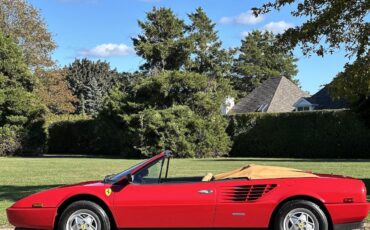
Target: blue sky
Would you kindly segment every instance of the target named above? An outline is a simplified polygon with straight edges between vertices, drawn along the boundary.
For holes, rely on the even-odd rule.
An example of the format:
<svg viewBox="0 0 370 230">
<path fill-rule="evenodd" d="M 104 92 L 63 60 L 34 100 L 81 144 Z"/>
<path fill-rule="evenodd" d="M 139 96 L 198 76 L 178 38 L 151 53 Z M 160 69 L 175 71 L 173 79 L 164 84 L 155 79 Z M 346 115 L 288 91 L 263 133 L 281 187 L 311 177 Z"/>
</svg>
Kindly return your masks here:
<svg viewBox="0 0 370 230">
<path fill-rule="evenodd" d="M 201 6 L 212 20 L 217 23 L 216 28 L 223 43 L 224 47 L 239 47 L 243 35 L 254 29 L 266 29 L 277 33 L 291 26 L 298 25 L 304 20 L 292 17 L 288 7 L 279 12 L 272 12 L 260 18 L 253 17 L 249 11 L 252 7 L 261 5 L 268 0 L 160 0 L 27 0 L 33 5 L 40 10 L 50 30 L 53 34 L 58 47 L 53 56 L 61 66 L 71 63 L 76 58 L 104 59 L 111 63 L 111 66 L 121 71 L 135 71 L 143 61 L 135 55 L 132 46 L 131 38 L 141 33 L 136 20 L 145 18 L 145 12 L 150 11 L 153 6 L 163 6 L 171 8 L 180 18 L 185 19 L 187 14 L 194 11 L 197 7 Z M 329 83 L 336 74 L 343 69 L 344 64 L 349 60 L 344 57 L 345 52 L 341 51 L 323 58 L 314 56 L 310 57 L 304 57 L 297 48 L 295 55 L 299 60 L 297 64 L 299 72 L 297 76 L 304 90 L 314 93 L 325 84 Z"/>
</svg>

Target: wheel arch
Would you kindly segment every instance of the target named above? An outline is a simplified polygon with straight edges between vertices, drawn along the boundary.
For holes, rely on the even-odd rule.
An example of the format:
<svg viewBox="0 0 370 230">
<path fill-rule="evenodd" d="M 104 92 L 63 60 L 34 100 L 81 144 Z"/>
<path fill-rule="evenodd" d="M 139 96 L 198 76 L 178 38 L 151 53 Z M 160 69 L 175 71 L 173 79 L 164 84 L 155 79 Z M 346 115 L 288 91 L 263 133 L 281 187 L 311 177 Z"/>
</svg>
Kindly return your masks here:
<svg viewBox="0 0 370 230">
<path fill-rule="evenodd" d="M 319 206 L 325 214 L 328 219 L 329 227 L 329 229 L 333 229 L 333 225 L 332 220 L 330 214 L 327 209 L 324 203 L 319 199 L 312 196 L 304 195 L 296 195 L 287 198 L 281 201 L 274 209 L 270 218 L 269 225 L 269 229 L 273 229 L 273 224 L 277 214 L 280 208 L 285 204 L 290 201 L 297 200 L 304 200 L 312 202 Z"/>
<path fill-rule="evenodd" d="M 112 225 L 112 229 L 117 229 L 117 227 L 113 214 L 108 206 L 103 200 L 98 197 L 94 195 L 88 194 L 79 194 L 70 197 L 62 202 L 62 204 L 58 207 L 56 216 L 54 222 L 54 229 L 57 229 L 59 219 L 64 210 L 71 204 L 77 201 L 79 201 L 84 200 L 93 202 L 97 204 L 102 207 L 107 214 L 109 218 Z"/>
</svg>

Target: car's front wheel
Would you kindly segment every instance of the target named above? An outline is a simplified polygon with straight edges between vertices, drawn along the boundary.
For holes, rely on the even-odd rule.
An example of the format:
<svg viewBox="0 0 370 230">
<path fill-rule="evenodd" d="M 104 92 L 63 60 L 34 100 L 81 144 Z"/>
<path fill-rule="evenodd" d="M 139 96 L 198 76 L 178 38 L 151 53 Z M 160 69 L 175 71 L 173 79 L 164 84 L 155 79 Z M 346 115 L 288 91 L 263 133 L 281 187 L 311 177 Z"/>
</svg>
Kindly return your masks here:
<svg viewBox="0 0 370 230">
<path fill-rule="evenodd" d="M 103 208 L 102 208 L 97 204 L 93 202 L 89 201 L 77 201 L 68 206 L 63 212 L 60 218 L 58 225 L 58 230 L 110 230 L 110 223 L 109 218 Z"/>
<path fill-rule="evenodd" d="M 279 230 L 328 230 L 328 220 L 325 214 L 321 208 L 316 204 L 312 202 L 304 200 L 294 200 L 288 202 L 281 207 L 276 216 L 274 225 L 274 229 Z"/>
</svg>

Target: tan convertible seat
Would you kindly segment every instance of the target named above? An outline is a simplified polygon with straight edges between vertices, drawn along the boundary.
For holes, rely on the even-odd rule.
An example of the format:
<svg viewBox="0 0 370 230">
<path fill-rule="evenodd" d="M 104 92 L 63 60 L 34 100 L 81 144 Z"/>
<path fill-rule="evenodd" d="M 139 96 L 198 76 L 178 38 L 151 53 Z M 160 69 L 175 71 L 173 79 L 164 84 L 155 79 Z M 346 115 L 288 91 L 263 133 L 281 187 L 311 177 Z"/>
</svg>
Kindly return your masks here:
<svg viewBox="0 0 370 230">
<path fill-rule="evenodd" d="M 239 178 L 258 179 L 262 179 L 283 178 L 292 178 L 315 177 L 319 177 L 312 173 L 306 172 L 301 170 L 290 168 L 271 166 L 255 165 L 251 164 L 237 169 L 232 171 L 219 174 L 215 175 L 214 178 L 216 180 L 228 179 L 233 178 Z"/>
</svg>

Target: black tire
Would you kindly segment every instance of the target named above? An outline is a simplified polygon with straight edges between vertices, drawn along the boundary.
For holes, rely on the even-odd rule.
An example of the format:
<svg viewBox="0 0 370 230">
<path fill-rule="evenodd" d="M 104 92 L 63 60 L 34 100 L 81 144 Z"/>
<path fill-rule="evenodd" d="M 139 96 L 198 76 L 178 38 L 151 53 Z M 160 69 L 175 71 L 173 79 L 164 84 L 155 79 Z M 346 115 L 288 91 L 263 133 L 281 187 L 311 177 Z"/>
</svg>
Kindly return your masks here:
<svg viewBox="0 0 370 230">
<path fill-rule="evenodd" d="M 285 218 L 288 218 L 288 215 L 295 214 L 295 212 L 299 218 L 299 213 L 303 213 L 309 216 L 307 219 L 314 224 L 314 230 L 328 230 L 329 228 L 328 219 L 323 210 L 316 204 L 312 202 L 305 200 L 294 200 L 286 203 L 280 208 L 275 218 L 273 229 L 278 230 L 284 230 L 284 224 L 292 225 L 292 222 L 290 222 Z M 304 223 L 300 223 L 301 220 L 297 220 L 296 224 L 300 224 L 304 225 Z"/>
<path fill-rule="evenodd" d="M 81 213 L 85 213 L 92 216 L 95 220 L 96 222 L 96 226 L 95 226 L 97 230 L 110 230 L 111 228 L 110 220 L 107 214 L 102 207 L 95 203 L 90 201 L 78 201 L 69 205 L 63 212 L 60 218 L 60 220 L 58 224 L 58 230 L 67 230 L 67 223 L 70 217 L 75 214 Z"/>
</svg>

